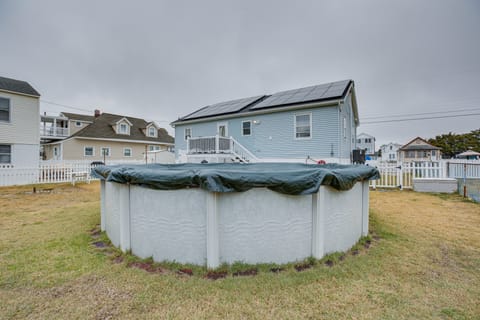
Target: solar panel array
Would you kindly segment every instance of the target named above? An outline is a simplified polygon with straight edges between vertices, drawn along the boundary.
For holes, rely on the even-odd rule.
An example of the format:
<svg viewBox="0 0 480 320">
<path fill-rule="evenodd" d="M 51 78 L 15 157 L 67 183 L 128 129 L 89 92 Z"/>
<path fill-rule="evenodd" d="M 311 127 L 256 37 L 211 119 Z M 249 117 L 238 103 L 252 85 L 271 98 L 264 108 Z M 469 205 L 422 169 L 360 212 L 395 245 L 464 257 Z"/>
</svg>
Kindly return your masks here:
<svg viewBox="0 0 480 320">
<path fill-rule="evenodd" d="M 298 89 L 279 92 L 272 95 L 251 108 L 253 110 L 269 107 L 305 102 L 330 99 L 341 96 L 349 84 L 351 80 L 345 80 L 336 82 L 313 86 Z"/>
<path fill-rule="evenodd" d="M 252 97 L 234 100 L 218 103 L 213 105 L 207 106 L 195 112 L 184 117 L 183 119 L 190 119 L 210 116 L 231 113 L 236 112 L 247 106 L 265 96 L 256 96 Z"/>
</svg>

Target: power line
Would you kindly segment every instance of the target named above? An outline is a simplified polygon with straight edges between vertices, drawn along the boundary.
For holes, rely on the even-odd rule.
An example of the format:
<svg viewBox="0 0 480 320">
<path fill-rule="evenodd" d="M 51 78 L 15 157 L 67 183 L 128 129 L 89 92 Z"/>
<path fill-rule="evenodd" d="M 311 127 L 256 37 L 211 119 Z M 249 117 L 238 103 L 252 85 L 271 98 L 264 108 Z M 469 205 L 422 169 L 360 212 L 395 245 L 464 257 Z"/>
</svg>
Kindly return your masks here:
<svg viewBox="0 0 480 320">
<path fill-rule="evenodd" d="M 58 103 L 44 100 L 39 100 L 42 102 L 48 104 L 60 106 L 71 109 L 93 113 L 93 109 L 87 110 L 89 109 L 80 108 Z"/>
<path fill-rule="evenodd" d="M 362 119 L 371 119 L 388 118 L 393 117 L 391 118 L 398 117 L 412 116 L 421 115 L 428 115 L 433 114 L 431 115 L 437 114 L 448 113 L 452 113 L 468 111 L 473 111 L 480 110 L 480 108 L 475 107 L 477 108 L 460 109 L 448 111 L 425 112 L 423 113 L 406 114 L 386 115 L 376 116 L 372 116 L 362 117 Z"/>
<path fill-rule="evenodd" d="M 471 114 L 451 115 L 442 116 L 428 117 L 410 118 L 402 119 L 382 120 L 378 121 L 362 122 L 361 125 L 368 124 L 384 123 L 399 122 L 411 121 L 424 120 L 429 120 L 436 119 L 449 118 L 462 117 L 469 116 L 480 115 L 480 113 L 469 113 Z"/>
</svg>

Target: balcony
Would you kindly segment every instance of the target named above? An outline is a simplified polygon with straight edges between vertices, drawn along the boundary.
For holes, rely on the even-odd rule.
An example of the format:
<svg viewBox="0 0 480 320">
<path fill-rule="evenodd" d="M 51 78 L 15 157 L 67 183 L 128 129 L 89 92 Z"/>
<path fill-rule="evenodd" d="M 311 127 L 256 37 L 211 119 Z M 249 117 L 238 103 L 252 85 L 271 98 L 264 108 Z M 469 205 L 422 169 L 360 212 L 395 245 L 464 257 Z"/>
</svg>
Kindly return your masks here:
<svg viewBox="0 0 480 320">
<path fill-rule="evenodd" d="M 55 127 L 41 127 L 40 130 L 40 136 L 42 137 L 55 138 L 55 137 L 60 138 L 65 138 L 69 136 L 69 128 Z"/>
</svg>

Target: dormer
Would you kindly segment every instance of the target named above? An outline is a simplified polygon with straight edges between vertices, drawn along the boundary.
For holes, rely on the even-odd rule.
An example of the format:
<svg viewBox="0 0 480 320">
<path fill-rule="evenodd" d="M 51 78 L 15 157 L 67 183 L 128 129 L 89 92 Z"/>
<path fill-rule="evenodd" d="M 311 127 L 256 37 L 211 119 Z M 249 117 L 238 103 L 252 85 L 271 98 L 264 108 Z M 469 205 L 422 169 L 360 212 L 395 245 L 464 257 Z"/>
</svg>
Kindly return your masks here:
<svg viewBox="0 0 480 320">
<path fill-rule="evenodd" d="M 153 122 L 151 122 L 147 124 L 145 129 L 143 131 L 145 135 L 145 136 L 153 138 L 158 138 L 158 131 L 159 127 Z"/>
<path fill-rule="evenodd" d="M 132 124 L 126 117 L 122 118 L 113 124 L 112 126 L 117 134 L 126 135 L 130 135 L 130 129 L 132 126 Z"/>
</svg>

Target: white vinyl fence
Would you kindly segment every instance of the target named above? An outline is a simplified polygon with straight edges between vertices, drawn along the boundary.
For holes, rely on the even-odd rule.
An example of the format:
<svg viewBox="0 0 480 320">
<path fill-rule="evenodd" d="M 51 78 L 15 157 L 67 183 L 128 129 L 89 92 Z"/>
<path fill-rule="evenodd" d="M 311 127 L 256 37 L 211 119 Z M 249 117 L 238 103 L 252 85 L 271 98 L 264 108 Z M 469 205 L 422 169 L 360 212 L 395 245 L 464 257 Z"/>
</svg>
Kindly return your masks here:
<svg viewBox="0 0 480 320">
<path fill-rule="evenodd" d="M 399 163 L 379 162 L 372 162 L 368 165 L 376 167 L 380 172 L 381 178 L 377 180 L 370 180 L 370 187 L 410 189 L 413 189 L 413 178 L 476 178 L 480 179 L 480 161 L 452 160 L 444 160 L 436 162 Z"/>
<path fill-rule="evenodd" d="M 61 183 L 70 182 L 74 184 L 77 181 L 89 181 L 93 179 L 90 174 L 92 168 L 91 161 L 41 161 L 38 167 L 24 168 L 17 168 L 13 167 L 5 168 L 0 168 L 0 186 L 24 185 L 31 184 L 54 183 Z M 117 161 L 106 163 L 109 164 L 118 164 L 122 163 L 129 164 L 140 164 L 145 162 L 143 161 Z"/>
</svg>

